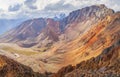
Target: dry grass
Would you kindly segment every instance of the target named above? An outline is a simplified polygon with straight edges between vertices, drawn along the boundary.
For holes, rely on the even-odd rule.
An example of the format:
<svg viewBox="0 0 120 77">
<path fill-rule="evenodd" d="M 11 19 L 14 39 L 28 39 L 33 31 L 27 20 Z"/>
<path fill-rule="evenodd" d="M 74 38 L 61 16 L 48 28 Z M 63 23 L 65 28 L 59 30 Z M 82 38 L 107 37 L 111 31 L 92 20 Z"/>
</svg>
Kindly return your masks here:
<svg viewBox="0 0 120 77">
<path fill-rule="evenodd" d="M 19 50 L 8 46 L 5 46 L 1 48 L 2 50 L 7 51 L 12 53 L 16 53 L 29 56 L 31 55 L 40 54 L 42 52 L 34 52 L 27 50 L 21 50 L 23 49 Z"/>
</svg>

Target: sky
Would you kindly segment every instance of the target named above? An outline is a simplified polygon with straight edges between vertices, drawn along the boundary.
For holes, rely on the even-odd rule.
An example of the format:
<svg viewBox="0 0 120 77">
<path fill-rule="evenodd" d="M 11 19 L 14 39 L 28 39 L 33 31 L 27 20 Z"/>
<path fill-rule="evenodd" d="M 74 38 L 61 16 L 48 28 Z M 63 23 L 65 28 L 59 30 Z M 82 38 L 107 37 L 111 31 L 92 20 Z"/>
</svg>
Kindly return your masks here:
<svg viewBox="0 0 120 77">
<path fill-rule="evenodd" d="M 52 17 L 58 14 L 63 13 L 67 14 L 72 11 L 78 9 L 82 8 L 86 6 L 101 4 L 105 4 L 106 6 L 115 10 L 116 11 L 120 11 L 120 0 L 0 0 L 0 19 L 11 19 L 26 18 L 32 18 L 47 17 Z"/>
</svg>

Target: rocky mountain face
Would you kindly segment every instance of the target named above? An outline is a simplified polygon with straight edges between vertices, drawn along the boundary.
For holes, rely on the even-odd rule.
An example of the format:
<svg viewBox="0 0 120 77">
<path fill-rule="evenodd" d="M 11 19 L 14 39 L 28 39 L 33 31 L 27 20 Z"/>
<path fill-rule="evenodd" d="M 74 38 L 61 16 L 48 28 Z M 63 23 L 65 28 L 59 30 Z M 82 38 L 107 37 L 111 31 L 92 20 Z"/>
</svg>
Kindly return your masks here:
<svg viewBox="0 0 120 77">
<path fill-rule="evenodd" d="M 18 58 L 14 59 L 30 67 L 35 71 L 44 73 L 46 72 L 57 73 L 52 75 L 52 77 L 77 77 L 77 75 L 89 77 L 90 76 L 109 76 L 111 71 L 113 73 L 110 75 L 119 76 L 119 69 L 115 68 L 120 64 L 118 54 L 120 50 L 119 48 L 120 32 L 120 12 L 115 12 L 111 9 L 108 8 L 104 5 L 94 5 L 92 6 L 83 8 L 72 12 L 66 17 L 61 20 L 57 21 L 53 19 L 49 18 L 45 19 L 44 18 L 34 19 L 26 21 L 14 29 L 8 32 L 4 35 L 0 37 L 0 44 L 3 43 L 14 43 L 21 47 L 29 49 L 33 49 L 34 52 L 36 50 L 40 52 L 39 54 L 35 54 L 30 56 L 23 55 Z M 13 47 L 14 49 L 6 47 L 8 51 L 10 51 L 14 52 L 15 47 Z M 15 53 L 20 52 L 22 51 L 18 51 Z M 43 51 L 47 51 L 48 52 L 43 52 Z M 6 50 L 6 48 L 2 48 Z M 114 61 L 115 59 L 115 62 L 111 62 Z"/>
<path fill-rule="evenodd" d="M 13 60 L 8 58 L 5 56 L 0 55 L 0 76 L 3 77 L 45 77 L 47 76 L 37 73 L 33 72 L 33 70 L 31 68 L 21 64 Z"/>
<path fill-rule="evenodd" d="M 119 65 L 120 61 L 120 40 L 119 40 L 111 46 L 103 50 L 103 51 L 99 56 L 95 57 L 92 58 L 86 61 L 83 61 L 75 66 L 70 65 L 66 67 L 64 67 L 55 74 L 50 77 L 92 77 L 90 76 L 95 77 L 119 77 L 120 75 L 120 63 Z"/>
<path fill-rule="evenodd" d="M 94 6 L 87 7 L 71 12 L 66 18 L 59 22 L 61 23 L 60 26 L 62 31 L 64 32 L 65 38 L 67 41 L 72 40 L 83 34 L 84 34 L 84 32 L 88 31 L 93 25 L 94 27 L 94 24 L 98 23 L 99 20 L 101 20 L 107 15 L 113 14 L 115 12 L 111 9 L 109 9 L 104 5 L 92 5 Z"/>
</svg>

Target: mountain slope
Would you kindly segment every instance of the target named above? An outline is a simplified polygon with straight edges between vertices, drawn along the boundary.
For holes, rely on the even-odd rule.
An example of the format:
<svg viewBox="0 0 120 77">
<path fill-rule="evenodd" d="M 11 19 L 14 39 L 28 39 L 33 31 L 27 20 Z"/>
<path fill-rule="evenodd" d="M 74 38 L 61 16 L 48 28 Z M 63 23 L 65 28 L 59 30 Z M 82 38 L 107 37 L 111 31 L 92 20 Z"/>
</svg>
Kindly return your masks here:
<svg viewBox="0 0 120 77">
<path fill-rule="evenodd" d="M 66 67 L 64 67 L 55 74 L 52 76 L 50 77 L 92 77 L 90 76 L 95 77 L 119 77 L 120 75 L 120 68 L 119 70 L 120 66 L 120 40 L 116 42 L 116 43 L 109 47 L 103 50 L 103 51 L 99 56 L 89 59 L 91 60 L 84 61 L 80 63 L 75 66 L 72 66 L 70 65 Z"/>
</svg>

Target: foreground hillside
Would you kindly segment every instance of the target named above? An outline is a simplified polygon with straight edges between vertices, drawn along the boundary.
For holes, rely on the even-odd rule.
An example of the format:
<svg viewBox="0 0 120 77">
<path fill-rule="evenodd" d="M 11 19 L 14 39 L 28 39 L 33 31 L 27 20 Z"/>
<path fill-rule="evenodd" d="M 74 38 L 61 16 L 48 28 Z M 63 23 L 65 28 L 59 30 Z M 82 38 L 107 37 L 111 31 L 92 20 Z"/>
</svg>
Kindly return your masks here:
<svg viewBox="0 0 120 77">
<path fill-rule="evenodd" d="M 46 77 L 44 75 L 37 73 L 33 72 L 33 70 L 31 68 L 21 64 L 15 61 L 4 56 L 0 55 L 0 77 Z"/>
</svg>

